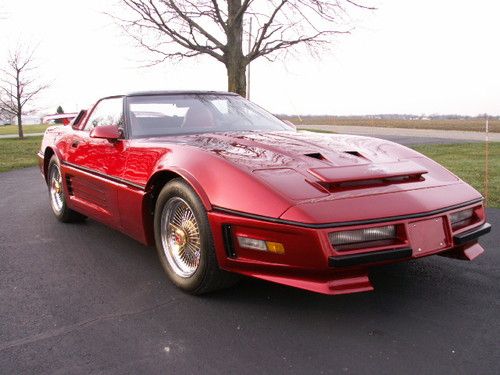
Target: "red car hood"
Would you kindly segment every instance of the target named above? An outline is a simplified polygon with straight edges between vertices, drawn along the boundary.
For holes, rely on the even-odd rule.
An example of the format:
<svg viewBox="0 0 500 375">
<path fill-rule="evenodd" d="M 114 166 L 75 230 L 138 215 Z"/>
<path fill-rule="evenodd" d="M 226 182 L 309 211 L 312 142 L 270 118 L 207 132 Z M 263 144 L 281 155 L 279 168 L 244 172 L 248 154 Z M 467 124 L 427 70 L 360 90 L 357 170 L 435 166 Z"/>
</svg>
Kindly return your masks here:
<svg viewBox="0 0 500 375">
<path fill-rule="evenodd" d="M 458 178 L 436 163 L 411 149 L 391 142 L 375 138 L 345 135 L 330 135 L 305 132 L 285 132 L 210 133 L 176 137 L 175 142 L 197 147 L 213 154 L 250 173 L 293 201 L 321 200 L 338 199 L 442 186 L 459 182 Z"/>
</svg>

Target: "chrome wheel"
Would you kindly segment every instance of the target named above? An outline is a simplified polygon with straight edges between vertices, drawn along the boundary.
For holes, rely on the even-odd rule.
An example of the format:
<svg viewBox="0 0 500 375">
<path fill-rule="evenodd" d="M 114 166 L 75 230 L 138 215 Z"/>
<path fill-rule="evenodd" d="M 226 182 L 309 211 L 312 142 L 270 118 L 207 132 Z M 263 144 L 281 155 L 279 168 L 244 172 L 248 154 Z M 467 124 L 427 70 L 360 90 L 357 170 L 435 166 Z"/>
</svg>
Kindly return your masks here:
<svg viewBox="0 0 500 375">
<path fill-rule="evenodd" d="M 161 218 L 161 240 L 164 253 L 171 268 L 177 275 L 183 278 L 190 278 L 197 270 L 200 263 L 201 251 L 199 226 L 193 211 L 187 203 L 181 197 L 173 197 L 168 200 L 163 208 Z"/>
<path fill-rule="evenodd" d="M 64 204 L 64 197 L 61 173 L 58 164 L 53 164 L 50 170 L 50 191 L 51 205 L 53 209 L 56 214 L 60 214 L 62 212 Z"/>
</svg>

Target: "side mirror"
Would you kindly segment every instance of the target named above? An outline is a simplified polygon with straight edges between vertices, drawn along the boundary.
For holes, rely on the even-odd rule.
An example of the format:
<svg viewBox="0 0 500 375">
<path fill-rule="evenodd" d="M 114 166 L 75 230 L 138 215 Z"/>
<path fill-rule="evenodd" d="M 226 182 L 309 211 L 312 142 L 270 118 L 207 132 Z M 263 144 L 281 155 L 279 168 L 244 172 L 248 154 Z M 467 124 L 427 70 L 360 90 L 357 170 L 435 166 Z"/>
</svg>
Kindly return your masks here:
<svg viewBox="0 0 500 375">
<path fill-rule="evenodd" d="M 87 110 L 83 110 L 85 109 L 81 110 L 80 111 L 78 114 L 69 124 L 74 130 L 81 130 L 81 120 L 86 116 L 87 112 Z"/>
<path fill-rule="evenodd" d="M 282 120 L 284 123 L 290 127 L 295 130 L 297 129 L 295 123 L 294 125 L 291 121 L 287 120 Z"/>
<path fill-rule="evenodd" d="M 99 138 L 106 139 L 110 141 L 115 141 L 119 139 L 122 135 L 122 133 L 118 125 L 101 125 L 103 126 L 98 126 L 92 129 L 90 133 L 90 137 L 95 138 Z"/>
</svg>

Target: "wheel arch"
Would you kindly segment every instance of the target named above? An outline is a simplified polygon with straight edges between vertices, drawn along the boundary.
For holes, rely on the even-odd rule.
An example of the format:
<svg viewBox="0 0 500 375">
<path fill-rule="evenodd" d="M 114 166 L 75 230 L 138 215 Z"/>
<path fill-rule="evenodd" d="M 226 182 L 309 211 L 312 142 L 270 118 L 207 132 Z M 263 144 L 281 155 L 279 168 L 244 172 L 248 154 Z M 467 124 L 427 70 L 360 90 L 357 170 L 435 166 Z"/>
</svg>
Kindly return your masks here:
<svg viewBox="0 0 500 375">
<path fill-rule="evenodd" d="M 55 153 L 53 149 L 49 146 L 50 147 L 46 147 L 44 153 L 44 158 L 43 169 L 44 177 L 47 184 L 48 182 L 48 169 L 50 161 L 50 160 Z"/>
<path fill-rule="evenodd" d="M 149 209 L 153 212 L 157 197 L 163 187 L 170 181 L 176 178 L 180 178 L 187 182 L 199 197 L 203 205 L 207 211 L 211 211 L 212 206 L 206 193 L 199 182 L 188 172 L 184 170 L 175 168 L 165 169 L 157 171 L 149 178 L 145 190 L 148 198 L 146 200 L 149 205 Z"/>
</svg>

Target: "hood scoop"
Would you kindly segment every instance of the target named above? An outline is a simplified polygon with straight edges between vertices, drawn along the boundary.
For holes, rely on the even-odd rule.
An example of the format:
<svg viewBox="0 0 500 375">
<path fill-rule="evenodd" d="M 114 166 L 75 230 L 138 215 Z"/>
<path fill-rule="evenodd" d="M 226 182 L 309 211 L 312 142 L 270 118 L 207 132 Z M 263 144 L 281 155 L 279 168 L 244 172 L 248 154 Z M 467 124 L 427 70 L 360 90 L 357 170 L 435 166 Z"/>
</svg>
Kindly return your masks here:
<svg viewBox="0 0 500 375">
<path fill-rule="evenodd" d="M 353 166 L 309 168 L 308 172 L 313 175 L 319 180 L 318 183 L 329 190 L 352 188 L 358 188 L 408 182 L 413 182 L 422 180 L 422 175 L 428 173 L 427 169 L 412 161 L 401 161 L 399 162 L 366 164 Z"/>
</svg>

